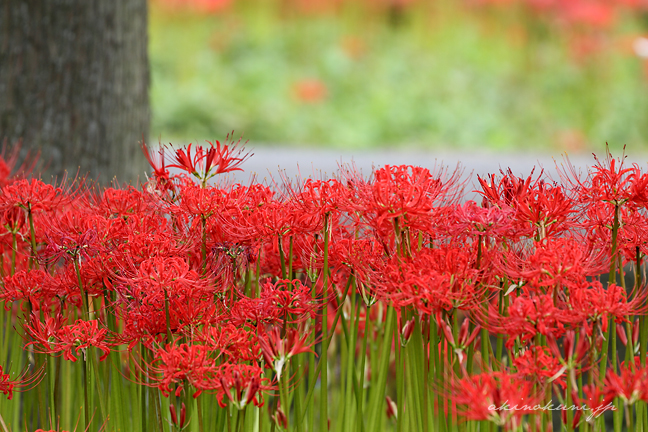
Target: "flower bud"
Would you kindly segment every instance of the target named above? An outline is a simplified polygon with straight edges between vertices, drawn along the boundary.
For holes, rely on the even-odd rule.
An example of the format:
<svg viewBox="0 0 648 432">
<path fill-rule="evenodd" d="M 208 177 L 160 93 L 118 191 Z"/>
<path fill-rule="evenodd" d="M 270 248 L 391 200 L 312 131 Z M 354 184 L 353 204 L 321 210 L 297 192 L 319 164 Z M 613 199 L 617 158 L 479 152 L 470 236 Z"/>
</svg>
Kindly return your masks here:
<svg viewBox="0 0 648 432">
<path fill-rule="evenodd" d="M 396 403 L 388 396 L 386 396 L 386 402 L 387 406 L 386 408 L 386 412 L 388 419 L 391 419 L 392 417 L 397 418 L 398 416 L 398 411 Z"/>
<path fill-rule="evenodd" d="M 288 425 L 288 421 L 286 416 L 282 409 L 278 407 L 275 412 L 275 413 L 272 417 L 276 424 L 284 429 L 286 429 Z"/>
<path fill-rule="evenodd" d="M 174 425 L 177 425 L 177 416 L 176 409 L 174 405 L 175 404 L 170 404 L 169 408 L 171 417 L 171 420 Z"/>
<path fill-rule="evenodd" d="M 459 343 L 461 346 L 465 346 L 465 343 L 467 339 L 468 335 L 469 328 L 470 322 L 468 318 L 466 318 L 463 322 L 460 328 L 459 335 Z"/>
<path fill-rule="evenodd" d="M 401 343 L 404 347 L 409 340 L 410 339 L 415 327 L 415 318 L 413 318 L 408 321 L 405 324 L 401 332 Z"/>
<path fill-rule="evenodd" d="M 186 418 L 186 407 L 183 401 L 180 412 L 180 420 L 179 427 L 181 428 L 184 426 Z"/>
<path fill-rule="evenodd" d="M 627 338 L 625 330 L 622 324 L 616 324 L 616 329 L 617 335 L 619 339 L 625 347 L 627 344 Z"/>
</svg>

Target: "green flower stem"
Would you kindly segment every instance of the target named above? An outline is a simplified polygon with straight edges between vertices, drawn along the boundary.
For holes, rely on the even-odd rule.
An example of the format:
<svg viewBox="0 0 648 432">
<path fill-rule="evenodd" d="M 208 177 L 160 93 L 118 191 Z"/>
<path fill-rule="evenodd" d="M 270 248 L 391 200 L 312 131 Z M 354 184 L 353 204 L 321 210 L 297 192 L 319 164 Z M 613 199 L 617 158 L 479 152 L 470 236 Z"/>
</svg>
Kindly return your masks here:
<svg viewBox="0 0 648 432">
<path fill-rule="evenodd" d="M 357 422 L 357 432 L 364 432 L 365 427 L 364 422 L 363 407 L 365 399 L 365 370 L 368 336 L 370 332 L 370 327 L 368 327 L 369 321 L 370 306 L 367 306 L 365 312 L 365 327 L 363 337 L 358 377 L 358 382 L 360 390 L 358 400 L 357 402 L 358 406 L 356 418 Z"/>
<path fill-rule="evenodd" d="M 291 360 L 293 369 L 295 370 L 298 382 L 294 391 L 295 396 L 294 399 L 295 424 L 295 428 L 296 432 L 303 432 L 303 422 L 301 417 L 302 407 L 302 403 L 304 396 L 304 385 L 305 385 L 303 377 L 303 357 L 300 355 L 295 355 Z"/>
<path fill-rule="evenodd" d="M 320 404 L 320 431 L 324 432 L 328 430 L 328 350 L 329 343 L 328 338 L 328 275 L 329 271 L 328 267 L 329 239 L 330 235 L 329 228 L 330 213 L 326 212 L 324 218 L 324 240 L 323 263 L 323 274 L 322 272 L 323 285 L 322 330 L 321 357 L 320 361 L 322 365 L 321 369 Z"/>
<path fill-rule="evenodd" d="M 403 432 L 403 428 L 405 401 L 405 384 L 403 376 L 404 368 L 404 354 L 399 339 L 399 330 L 397 325 L 394 330 L 396 343 L 395 342 L 396 368 L 396 385 L 397 399 L 396 403 L 397 405 L 396 428 L 397 432 Z"/>
<path fill-rule="evenodd" d="M 313 412 L 313 408 L 310 403 L 312 397 L 314 392 L 316 381 L 314 377 L 318 377 L 323 364 L 321 356 L 316 366 L 309 366 L 309 390 L 307 395 L 305 399 L 306 411 L 303 416 L 309 415 L 310 416 Z M 333 321 L 332 328 L 336 328 L 339 319 L 342 313 L 342 308 L 340 307 L 337 311 Z M 341 304 L 345 301 L 348 290 L 348 286 L 343 294 L 342 299 L 339 304 Z M 331 334 L 328 339 L 329 344 L 334 334 Z M 311 381 L 311 370 L 313 379 Z M 309 423 L 310 425 L 310 418 Z"/>
<path fill-rule="evenodd" d="M 357 401 L 360 397 L 357 393 L 357 383 L 354 364 L 355 362 L 355 350 L 358 332 L 358 325 L 360 317 L 360 310 L 361 302 L 356 300 L 355 290 L 351 297 L 351 310 L 355 312 L 351 319 L 350 326 L 352 330 L 351 337 L 347 339 L 348 346 L 347 347 L 346 378 L 345 398 L 344 427 L 344 431 L 352 430 L 354 421 L 353 414 L 353 403 L 352 401 L 354 394 Z M 356 415 L 360 415 L 358 412 Z"/>
<path fill-rule="evenodd" d="M 392 343 L 393 330 L 396 312 L 392 306 L 388 306 L 387 315 L 384 328 L 384 337 L 382 341 L 380 356 L 378 360 L 380 365 L 373 371 L 378 375 L 375 389 L 372 388 L 369 405 L 367 408 L 367 417 L 369 422 L 367 430 L 374 432 L 380 432 L 379 426 L 382 422 L 383 414 L 383 409 L 385 397 L 385 390 L 390 359 L 390 354 Z"/>
</svg>

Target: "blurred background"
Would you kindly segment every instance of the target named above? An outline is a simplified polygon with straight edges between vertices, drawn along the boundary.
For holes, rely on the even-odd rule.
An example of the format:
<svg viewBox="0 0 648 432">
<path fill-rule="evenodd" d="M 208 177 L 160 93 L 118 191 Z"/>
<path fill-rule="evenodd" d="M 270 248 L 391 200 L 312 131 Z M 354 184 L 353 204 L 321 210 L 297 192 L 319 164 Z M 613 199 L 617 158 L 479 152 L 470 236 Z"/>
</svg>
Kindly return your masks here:
<svg viewBox="0 0 648 432">
<path fill-rule="evenodd" d="M 648 151 L 648 0 L 149 0 L 149 54 L 151 69 L 151 141 L 185 143 L 224 138 L 231 131 L 258 147 L 273 145 L 354 150 L 400 149 L 543 153 L 547 154 L 601 152 L 607 141 L 613 151 L 627 145 L 629 154 Z"/>
</svg>

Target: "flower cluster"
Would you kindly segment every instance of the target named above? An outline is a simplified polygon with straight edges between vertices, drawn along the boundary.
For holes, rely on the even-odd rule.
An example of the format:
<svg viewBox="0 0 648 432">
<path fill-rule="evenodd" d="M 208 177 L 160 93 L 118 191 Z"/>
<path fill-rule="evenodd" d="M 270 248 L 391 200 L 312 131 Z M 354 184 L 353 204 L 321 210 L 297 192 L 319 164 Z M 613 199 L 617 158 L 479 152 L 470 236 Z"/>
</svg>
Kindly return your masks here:
<svg viewBox="0 0 648 432">
<path fill-rule="evenodd" d="M 167 399 L 171 424 L 180 428 L 195 417 L 186 414 L 195 399 L 213 398 L 214 405 L 233 410 L 259 409 L 270 399 L 268 416 L 281 427 L 315 421 L 301 403 L 310 400 L 321 372 L 320 402 L 327 411 L 327 386 L 339 381 L 354 405 L 338 420 L 352 426 L 378 426 L 385 399 L 390 417 L 415 429 L 442 418 L 490 421 L 511 430 L 520 427 L 526 417 L 548 422 L 546 415 L 534 409 L 492 410 L 492 405 L 543 405 L 554 396 L 571 404 L 590 400 L 593 412 L 614 399 L 631 411 L 639 401 L 648 401 L 645 323 L 647 291 L 640 272 L 647 252 L 648 212 L 648 174 L 609 155 L 582 178 L 564 169 L 562 185 L 534 173 L 521 178 L 509 171 L 477 180 L 482 203 L 464 200 L 465 180 L 458 171 L 387 165 L 366 179 L 348 167 L 338 178 L 287 184 L 279 191 L 264 185 L 221 184 L 212 177 L 238 168 L 247 156 L 240 150 L 219 143 L 205 147 L 152 151 L 145 148 L 154 176 L 143 187 L 93 189 L 84 184 L 50 186 L 37 179 L 13 178 L 0 188 L 0 299 L 4 302 L 2 321 L 22 328 L 32 364 L 54 369 L 63 360 L 83 364 L 86 389 L 89 374 L 141 384 Z M 17 384 L 34 381 L 26 375 L 12 379 L 0 369 L 0 390 L 10 399 Z M 326 358 L 342 354 L 341 373 L 327 379 Z M 572 425 L 596 421 L 592 416 L 565 414 Z M 627 346 L 625 363 L 617 365 L 616 340 Z M 97 383 L 96 401 L 113 384 Z M 104 362 L 110 356 L 117 373 L 110 377 Z M 170 175 L 168 167 L 182 168 L 183 174 Z"/>
</svg>

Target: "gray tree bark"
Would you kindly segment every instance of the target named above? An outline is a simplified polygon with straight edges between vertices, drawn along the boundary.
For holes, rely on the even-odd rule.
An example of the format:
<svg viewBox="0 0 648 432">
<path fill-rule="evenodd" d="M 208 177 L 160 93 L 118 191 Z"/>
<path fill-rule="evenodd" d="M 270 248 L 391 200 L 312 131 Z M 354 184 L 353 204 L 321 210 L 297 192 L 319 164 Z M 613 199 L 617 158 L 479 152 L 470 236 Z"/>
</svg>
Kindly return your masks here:
<svg viewBox="0 0 648 432">
<path fill-rule="evenodd" d="M 148 138 L 150 115 L 148 91 L 149 83 L 149 67 L 147 49 L 147 0 L 0 0 L 0 140 L 6 139 L 10 147 L 22 139 L 23 152 L 41 151 L 40 160 L 44 166 L 43 179 L 50 175 L 61 177 L 66 170 L 72 178 L 78 173 L 106 184 L 116 177 L 120 183 L 129 182 L 143 176 L 146 164 L 138 143 Z"/>
</svg>

